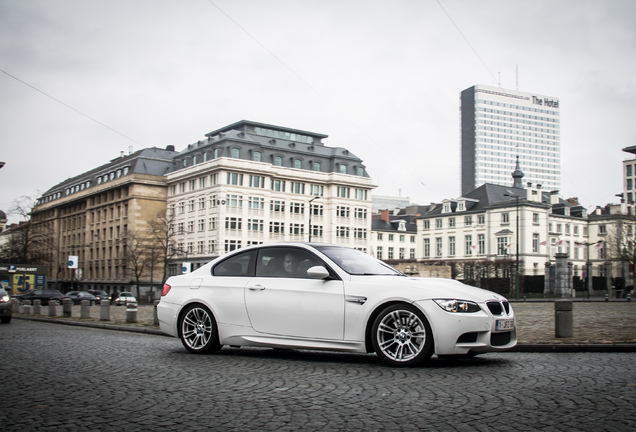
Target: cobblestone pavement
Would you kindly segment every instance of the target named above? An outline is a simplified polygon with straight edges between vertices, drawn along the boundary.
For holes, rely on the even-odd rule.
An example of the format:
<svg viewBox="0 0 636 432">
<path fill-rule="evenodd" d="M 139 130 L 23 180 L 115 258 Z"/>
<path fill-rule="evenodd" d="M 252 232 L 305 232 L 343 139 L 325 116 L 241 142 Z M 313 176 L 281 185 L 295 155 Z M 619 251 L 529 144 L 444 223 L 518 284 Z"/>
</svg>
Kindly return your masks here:
<svg viewBox="0 0 636 432">
<path fill-rule="evenodd" d="M 554 302 L 544 301 L 512 302 L 517 321 L 517 332 L 519 345 L 534 345 L 595 344 L 599 345 L 622 344 L 636 344 L 636 302 L 618 301 L 573 301 L 573 338 L 555 338 L 555 319 Z M 110 306 L 110 321 L 100 321 L 100 306 L 91 306 L 90 319 L 80 319 L 80 306 L 73 306 L 72 318 L 62 318 L 62 306 L 58 306 L 56 320 L 81 322 L 86 324 L 127 326 L 142 331 L 158 331 L 158 326 L 154 326 L 154 309 L 152 305 L 139 305 L 137 313 L 137 323 L 126 323 L 126 308 L 122 306 Z M 41 307 L 41 314 L 36 317 L 48 318 L 48 307 Z M 17 313 L 16 317 L 25 316 Z"/>
<path fill-rule="evenodd" d="M 0 374 L 3 378 L 0 426 L 4 432 L 53 431 L 75 432 L 80 431 L 363 431 L 636 431 L 634 408 L 636 397 L 636 377 L 633 372 L 635 353 L 492 353 L 469 360 L 445 361 L 434 359 L 424 367 L 405 369 L 386 367 L 374 356 L 366 355 L 228 348 L 215 355 L 196 355 L 188 353 L 177 339 L 145 334 L 65 326 L 19 319 L 8 325 L 0 325 Z"/>
</svg>

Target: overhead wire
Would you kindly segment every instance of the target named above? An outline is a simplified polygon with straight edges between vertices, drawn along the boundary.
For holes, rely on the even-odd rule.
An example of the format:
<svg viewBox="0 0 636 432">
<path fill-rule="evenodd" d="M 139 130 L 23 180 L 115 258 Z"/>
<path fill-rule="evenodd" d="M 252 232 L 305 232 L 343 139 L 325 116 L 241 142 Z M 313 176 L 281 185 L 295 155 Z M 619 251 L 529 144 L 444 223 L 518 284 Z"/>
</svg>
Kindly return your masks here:
<svg viewBox="0 0 636 432">
<path fill-rule="evenodd" d="M 45 92 L 21 79 L 2 69 L 0 71 L 11 78 L 36 91 L 60 104 L 69 109 L 83 116 L 105 128 L 136 144 L 143 148 L 144 145 L 120 132 L 104 123 L 90 116 L 68 104 Z"/>
</svg>

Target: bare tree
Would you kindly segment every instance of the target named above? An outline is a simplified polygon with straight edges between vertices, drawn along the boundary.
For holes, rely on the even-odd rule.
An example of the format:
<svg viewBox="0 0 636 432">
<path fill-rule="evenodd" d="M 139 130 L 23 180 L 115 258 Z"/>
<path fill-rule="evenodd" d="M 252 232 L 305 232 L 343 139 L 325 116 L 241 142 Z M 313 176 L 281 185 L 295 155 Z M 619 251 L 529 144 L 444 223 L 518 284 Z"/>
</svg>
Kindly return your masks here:
<svg viewBox="0 0 636 432">
<path fill-rule="evenodd" d="M 138 300 L 140 297 L 140 287 L 142 278 L 146 272 L 150 264 L 151 238 L 142 236 L 138 232 L 128 231 L 126 238 L 126 250 L 124 258 L 126 262 L 127 267 L 130 271 L 131 275 L 134 279 L 137 293 L 133 293 Z"/>
<path fill-rule="evenodd" d="M 611 225 L 611 229 L 608 229 L 605 243 L 607 258 L 608 260 L 620 263 L 627 266 L 632 282 L 636 276 L 636 217 L 632 216 L 623 216 L 616 219 L 616 223 Z"/>
<path fill-rule="evenodd" d="M 34 204 L 34 199 L 25 196 L 15 201 L 8 213 L 19 216 L 21 220 L 16 226 L 12 226 L 9 230 L 5 231 L 6 240 L 0 250 L 0 257 L 1 261 L 25 264 L 52 265 L 55 246 L 55 240 L 50 222 L 43 221 L 41 222 L 30 220 L 30 214 Z"/>
<path fill-rule="evenodd" d="M 174 220 L 174 215 L 168 209 L 168 214 L 162 212 L 158 213 L 155 219 L 149 222 L 149 232 L 152 261 L 152 268 L 154 272 L 154 265 L 159 264 L 163 274 L 161 282 L 162 287 L 168 276 L 168 262 L 180 253 L 176 247 L 175 239 Z"/>
</svg>

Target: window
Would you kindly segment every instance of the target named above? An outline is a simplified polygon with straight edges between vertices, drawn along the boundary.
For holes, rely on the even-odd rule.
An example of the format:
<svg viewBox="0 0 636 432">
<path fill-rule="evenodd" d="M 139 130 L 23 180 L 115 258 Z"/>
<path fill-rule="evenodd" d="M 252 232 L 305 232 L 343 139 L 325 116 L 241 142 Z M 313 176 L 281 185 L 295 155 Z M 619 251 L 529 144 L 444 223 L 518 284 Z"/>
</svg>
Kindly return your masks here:
<svg viewBox="0 0 636 432">
<path fill-rule="evenodd" d="M 247 230 L 250 231 L 263 232 L 264 223 L 263 220 L 257 219 L 248 219 L 247 222 Z"/>
<path fill-rule="evenodd" d="M 305 184 L 303 183 L 295 182 L 291 182 L 291 193 L 300 194 L 304 194 L 305 192 Z"/>
<path fill-rule="evenodd" d="M 394 234 L 389 234 L 388 237 L 388 241 L 392 242 L 393 240 L 394 242 Z"/>
<path fill-rule="evenodd" d="M 436 219 L 435 221 L 436 225 L 436 229 L 440 229 L 442 228 L 443 220 L 441 219 Z"/>
<path fill-rule="evenodd" d="M 478 225 L 485 225 L 485 215 L 478 215 Z"/>
<path fill-rule="evenodd" d="M 472 235 L 466 235 L 465 238 L 465 255 L 472 255 L 472 251 L 473 247 L 472 242 Z"/>
<path fill-rule="evenodd" d="M 337 226 L 336 229 L 336 237 L 343 238 L 349 238 L 349 236 L 350 228 L 346 226 Z"/>
<path fill-rule="evenodd" d="M 387 259 L 391 260 L 392 259 L 393 259 L 394 252 L 394 248 L 393 247 L 389 247 L 388 250 L 388 255 Z"/>
<path fill-rule="evenodd" d="M 284 232 L 284 223 L 282 222 L 270 222 L 269 227 L 269 232 L 273 234 L 283 234 Z"/>
<path fill-rule="evenodd" d="M 198 200 L 198 209 L 201 210 L 205 209 L 205 201 L 206 201 L 205 197 L 200 197 Z"/>
<path fill-rule="evenodd" d="M 300 235 L 304 234 L 304 224 L 296 223 L 291 223 L 289 226 L 289 234 L 294 235 Z"/>
<path fill-rule="evenodd" d="M 241 248 L 241 241 L 239 240 L 225 240 L 225 252 L 229 252 Z M 237 275 L 243 275 L 243 271 L 242 269 L 240 274 Z M 247 268 L 247 266 L 244 267 Z"/>
<path fill-rule="evenodd" d="M 367 237 L 367 230 L 364 228 L 354 228 L 354 238 L 362 239 L 366 239 Z"/>
<path fill-rule="evenodd" d="M 198 232 L 202 232 L 205 231 L 205 227 L 206 223 L 205 224 L 205 219 L 199 219 L 198 222 Z"/>
<path fill-rule="evenodd" d="M 195 209 L 195 201 L 193 200 L 189 200 L 188 203 L 188 210 L 189 212 L 193 212 Z"/>
<path fill-rule="evenodd" d="M 343 198 L 350 198 L 350 188 L 348 187 L 339 187 L 341 186 L 337 187 L 337 196 Z"/>
<path fill-rule="evenodd" d="M 439 237 L 435 239 L 436 241 L 436 246 L 435 244 L 436 251 L 436 255 L 437 257 L 441 257 L 442 255 L 442 238 L 439 238 Z"/>
<path fill-rule="evenodd" d="M 270 203 L 270 211 L 276 213 L 284 213 L 285 203 L 284 201 L 276 200 L 272 200 Z"/>
<path fill-rule="evenodd" d="M 484 255 L 485 253 L 485 234 L 478 234 L 478 254 L 480 255 Z"/>
<path fill-rule="evenodd" d="M 464 225 L 467 226 L 471 226 L 472 224 L 472 216 L 465 216 L 464 219 Z"/>
<path fill-rule="evenodd" d="M 405 257 L 405 248 L 399 248 L 399 253 L 398 258 L 400 259 L 404 259 Z"/>
<path fill-rule="evenodd" d="M 232 148 L 231 151 L 231 157 L 234 158 L 238 159 L 240 155 L 239 149 L 237 148 Z"/>
<path fill-rule="evenodd" d="M 425 230 L 429 230 L 430 228 L 430 220 L 426 220 L 424 221 L 423 222 L 423 229 Z"/>
<path fill-rule="evenodd" d="M 212 217 L 213 218 L 209 218 L 208 223 L 208 230 L 210 230 L 211 231 L 216 229 L 216 218 Z"/>
<path fill-rule="evenodd" d="M 456 237 L 452 236 L 448 238 L 449 242 L 449 256 L 455 256 L 455 250 L 456 252 L 455 243 L 455 238 Z"/>
<path fill-rule="evenodd" d="M 290 204 L 290 212 L 293 214 L 304 214 L 304 203 L 302 203 L 294 202 Z"/>
<path fill-rule="evenodd" d="M 316 216 L 322 216 L 323 214 L 323 205 L 310 204 L 310 209 L 311 215 Z"/>
<path fill-rule="evenodd" d="M 261 162 L 262 160 L 262 153 L 259 151 L 254 151 L 252 154 L 252 160 L 257 162 Z"/>
<path fill-rule="evenodd" d="M 337 206 L 336 213 L 337 216 L 339 217 L 348 218 L 350 214 L 350 208 L 345 206 Z"/>
<path fill-rule="evenodd" d="M 430 239 L 426 238 L 428 239 L 424 239 L 424 249 L 423 253 L 424 257 L 430 257 Z"/>
<path fill-rule="evenodd" d="M 256 197 L 249 197 L 248 200 L 248 208 L 256 210 L 263 210 L 264 208 L 264 198 Z"/>
<path fill-rule="evenodd" d="M 378 233 L 377 236 L 377 240 L 383 240 L 383 233 Z"/>
<path fill-rule="evenodd" d="M 602 224 L 604 225 L 599 225 L 598 230 L 598 234 L 601 235 L 605 235 L 607 234 L 606 225 Z"/>
<path fill-rule="evenodd" d="M 626 185 L 626 189 L 628 190 L 632 190 L 633 188 L 633 180 L 631 179 L 627 179 Z"/>
<path fill-rule="evenodd" d="M 537 213 L 533 213 L 532 220 L 534 225 L 538 225 L 539 223 L 539 214 Z"/>
<path fill-rule="evenodd" d="M 509 215 L 510 214 L 506 212 L 501 214 L 501 224 L 504 225 L 509 224 L 510 222 Z"/>
<path fill-rule="evenodd" d="M 415 250 L 414 248 L 410 248 L 409 251 L 409 259 L 413 259 L 417 258 L 415 256 Z"/>
<path fill-rule="evenodd" d="M 355 199 L 360 200 L 367 200 L 368 195 L 368 191 L 363 189 L 355 189 Z"/>
<path fill-rule="evenodd" d="M 319 162 L 313 162 L 312 165 L 312 170 L 315 171 L 321 171 L 321 163 Z"/>
<path fill-rule="evenodd" d="M 507 255 L 510 246 L 508 237 L 498 237 L 497 240 L 497 255 L 502 256 Z"/>
<path fill-rule="evenodd" d="M 454 227 L 456 226 L 455 218 L 454 217 L 450 217 L 452 218 L 449 218 L 449 227 L 453 228 Z"/>
<path fill-rule="evenodd" d="M 537 233 L 533 233 L 532 242 L 532 251 L 533 253 L 537 253 L 539 252 L 540 238 L 539 234 Z"/>
<path fill-rule="evenodd" d="M 259 188 L 264 188 L 265 178 L 266 177 L 254 175 L 249 175 L 249 185 L 250 187 Z"/>
<path fill-rule="evenodd" d="M 238 173 L 234 173 L 228 172 L 227 175 L 227 184 L 230 185 L 237 185 L 242 186 L 243 184 L 243 174 Z"/>
<path fill-rule="evenodd" d="M 377 249 L 376 257 L 381 260 L 382 258 L 383 251 L 383 247 L 382 246 L 378 246 Z"/>
<path fill-rule="evenodd" d="M 273 160 L 273 165 L 276 166 L 282 166 L 282 157 L 280 156 L 275 156 Z"/>
<path fill-rule="evenodd" d="M 294 159 L 293 162 L 293 167 L 297 169 L 301 169 L 302 167 L 302 161 L 299 159 Z"/>
<path fill-rule="evenodd" d="M 343 164 L 339 164 L 339 173 L 343 174 L 347 174 L 347 165 Z"/>
<path fill-rule="evenodd" d="M 242 207 L 242 195 L 232 195 L 228 194 L 226 197 L 226 203 L 227 207 L 243 208 Z"/>
<path fill-rule="evenodd" d="M 273 191 L 280 192 L 285 192 L 285 181 L 283 180 L 276 180 L 272 179 L 271 182 L 271 188 Z"/>
<path fill-rule="evenodd" d="M 632 176 L 632 165 L 626 165 L 626 176 Z"/>
<path fill-rule="evenodd" d="M 322 185 L 310 185 L 310 194 L 316 196 L 323 196 L 324 194 L 324 186 Z"/>
<path fill-rule="evenodd" d="M 233 217 L 226 217 L 225 220 L 225 228 L 229 230 L 238 230 L 242 229 L 242 220 L 241 218 Z"/>
</svg>

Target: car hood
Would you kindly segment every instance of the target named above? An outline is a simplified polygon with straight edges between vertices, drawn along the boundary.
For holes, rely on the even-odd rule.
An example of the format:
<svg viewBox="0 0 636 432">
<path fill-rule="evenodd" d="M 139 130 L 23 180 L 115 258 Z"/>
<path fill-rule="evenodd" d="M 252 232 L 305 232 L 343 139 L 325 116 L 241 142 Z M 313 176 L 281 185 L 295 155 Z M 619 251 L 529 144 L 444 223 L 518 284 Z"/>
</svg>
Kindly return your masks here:
<svg viewBox="0 0 636 432">
<path fill-rule="evenodd" d="M 388 289 L 394 294 L 414 301 L 431 299 L 436 298 L 448 298 L 484 302 L 488 300 L 505 300 L 505 297 L 490 291 L 467 285 L 455 280 L 450 279 L 421 277 L 422 278 L 391 276 L 352 276 L 352 282 L 359 282 L 363 285 L 369 284 L 380 285 Z"/>
</svg>

